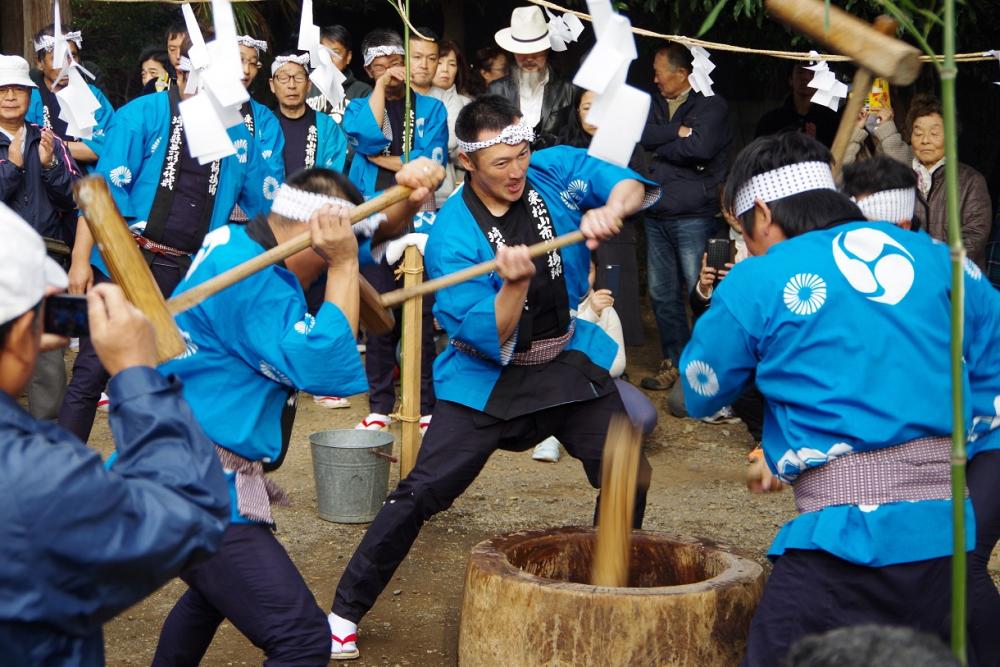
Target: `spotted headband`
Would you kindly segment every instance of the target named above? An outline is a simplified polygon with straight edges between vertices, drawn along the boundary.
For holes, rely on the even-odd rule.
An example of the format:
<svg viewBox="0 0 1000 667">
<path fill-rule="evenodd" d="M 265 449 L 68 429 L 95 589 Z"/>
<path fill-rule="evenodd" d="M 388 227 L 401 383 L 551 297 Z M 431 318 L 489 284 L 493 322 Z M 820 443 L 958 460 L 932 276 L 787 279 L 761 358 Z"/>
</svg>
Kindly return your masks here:
<svg viewBox="0 0 1000 667">
<path fill-rule="evenodd" d="M 299 55 L 277 56 L 273 62 L 271 68 L 271 75 L 273 76 L 282 65 L 289 63 L 293 63 L 301 65 L 304 68 L 309 68 L 310 58 L 309 53 L 304 53 Z"/>
<path fill-rule="evenodd" d="M 34 41 L 34 50 L 50 52 L 54 50 L 55 42 L 54 36 L 48 35 L 42 35 L 40 38 Z M 64 38 L 68 41 L 74 42 L 78 49 L 82 48 L 82 35 L 81 31 L 72 31 L 74 32 L 64 33 Z"/>
<path fill-rule="evenodd" d="M 274 197 L 271 212 L 288 219 L 303 223 L 307 223 L 315 212 L 327 205 L 354 209 L 355 205 L 347 200 L 305 191 L 293 187 L 286 184 L 282 184 Z M 386 218 L 383 213 L 378 213 L 353 225 L 354 233 L 370 238 Z"/>
<path fill-rule="evenodd" d="M 457 142 L 459 150 L 467 154 L 471 153 L 502 143 L 513 146 L 525 142 L 532 143 L 535 139 L 535 135 L 533 129 L 524 123 L 523 119 L 516 124 L 510 125 L 504 128 L 497 136 L 485 141 L 473 142 L 466 142 L 460 139 Z"/>
<path fill-rule="evenodd" d="M 901 189 L 886 190 L 873 193 L 855 201 L 868 220 L 875 221 L 886 221 L 898 224 L 902 222 L 912 220 L 915 212 L 916 198 L 916 188 L 903 188 Z"/>
<path fill-rule="evenodd" d="M 237 43 L 240 45 L 255 49 L 259 55 L 262 52 L 266 53 L 268 50 L 268 45 L 266 41 L 255 39 L 248 35 L 242 35 L 237 37 Z"/>
<path fill-rule="evenodd" d="M 737 216 L 742 215 L 753 208 L 757 199 L 766 203 L 776 201 L 794 195 L 813 190 L 836 190 L 830 166 L 824 162 L 816 161 L 792 164 L 770 171 L 755 176 L 739 190 L 734 203 L 734 211 Z"/>
<path fill-rule="evenodd" d="M 370 48 L 365 51 L 364 58 L 364 66 L 369 67 L 376 58 L 384 56 L 398 55 L 405 56 L 405 52 L 402 47 L 393 45 L 383 45 Z"/>
</svg>

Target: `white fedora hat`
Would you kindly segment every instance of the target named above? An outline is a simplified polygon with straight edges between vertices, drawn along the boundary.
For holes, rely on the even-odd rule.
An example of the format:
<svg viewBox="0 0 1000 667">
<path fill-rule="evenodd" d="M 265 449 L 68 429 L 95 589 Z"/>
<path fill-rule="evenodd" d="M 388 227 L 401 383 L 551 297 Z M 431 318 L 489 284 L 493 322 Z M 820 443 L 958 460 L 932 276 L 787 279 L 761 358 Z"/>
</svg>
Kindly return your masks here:
<svg viewBox="0 0 1000 667">
<path fill-rule="evenodd" d="M 29 66 L 26 60 L 20 56 L 8 55 L 0 55 L 0 86 L 18 85 L 35 89 L 36 85 L 31 79 L 29 75 Z"/>
<path fill-rule="evenodd" d="M 520 7 L 514 9 L 511 16 L 511 27 L 502 29 L 495 34 L 495 40 L 500 47 L 510 52 L 518 54 L 530 54 L 540 52 L 551 48 L 548 25 L 540 7 L 536 6 Z"/>
</svg>

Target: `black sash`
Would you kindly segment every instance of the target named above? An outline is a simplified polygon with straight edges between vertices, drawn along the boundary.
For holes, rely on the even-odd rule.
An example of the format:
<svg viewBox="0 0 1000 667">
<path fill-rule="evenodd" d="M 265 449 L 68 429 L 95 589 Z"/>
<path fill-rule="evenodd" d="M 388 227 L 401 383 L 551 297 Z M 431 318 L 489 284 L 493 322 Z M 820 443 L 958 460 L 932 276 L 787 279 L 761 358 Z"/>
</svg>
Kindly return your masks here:
<svg viewBox="0 0 1000 667">
<path fill-rule="evenodd" d="M 521 352 L 530 348 L 532 341 L 560 336 L 567 331 L 570 321 L 568 295 L 563 272 L 562 260 L 558 250 L 554 250 L 534 260 L 536 272 L 532 279 L 519 323 L 515 352 Z M 540 194 L 528 180 L 521 199 L 510 207 L 507 213 L 498 218 L 491 213 L 474 192 L 467 177 L 462 195 L 465 202 L 484 235 L 495 251 L 501 246 L 522 244 L 530 245 L 554 238 L 554 230 L 547 206 Z"/>
<path fill-rule="evenodd" d="M 60 139 L 67 140 L 75 140 L 75 137 L 67 137 L 68 124 L 59 118 L 60 106 L 56 96 L 48 87 L 44 80 L 38 89 L 43 105 L 43 127 L 51 129 Z"/>
<path fill-rule="evenodd" d="M 170 107 L 170 117 L 167 153 L 165 157 L 157 190 L 147 220 L 146 226 L 142 235 L 155 242 L 161 242 L 167 221 L 172 208 L 178 180 L 181 151 L 187 150 L 186 139 L 179 110 L 180 95 L 178 87 L 172 87 L 167 91 Z M 213 213 L 220 175 L 220 161 L 211 162 L 207 196 L 200 220 L 191 222 L 198 225 L 201 231 L 199 236 L 203 237 L 209 230 Z"/>
<path fill-rule="evenodd" d="M 389 102 L 387 99 L 381 126 L 384 135 L 390 142 L 382 152 L 382 156 L 404 156 L 413 148 L 413 139 L 416 123 L 416 94 L 411 92 L 411 98 L 409 120 L 410 134 L 406 134 L 406 117 L 404 105 L 403 121 L 400 127 L 396 128 L 389 113 Z M 376 191 L 382 191 L 395 185 L 395 172 L 379 167 L 376 178 Z M 397 154 L 393 148 L 396 137 L 401 137 Z M 405 105 L 405 100 L 399 103 Z"/>
</svg>

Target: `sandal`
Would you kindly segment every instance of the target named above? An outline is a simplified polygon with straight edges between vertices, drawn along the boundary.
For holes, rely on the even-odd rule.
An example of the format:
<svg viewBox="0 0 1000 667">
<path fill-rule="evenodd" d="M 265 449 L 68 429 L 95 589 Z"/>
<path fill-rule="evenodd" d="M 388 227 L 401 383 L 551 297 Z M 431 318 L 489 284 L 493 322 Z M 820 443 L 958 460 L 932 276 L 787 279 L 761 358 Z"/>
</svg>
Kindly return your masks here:
<svg viewBox="0 0 1000 667">
<path fill-rule="evenodd" d="M 331 651 L 330 658 L 334 660 L 349 660 L 358 658 L 360 654 L 356 646 L 357 637 L 356 633 L 349 634 L 342 639 L 331 633 Z M 333 650 L 337 644 L 341 645 L 339 650 Z"/>
</svg>

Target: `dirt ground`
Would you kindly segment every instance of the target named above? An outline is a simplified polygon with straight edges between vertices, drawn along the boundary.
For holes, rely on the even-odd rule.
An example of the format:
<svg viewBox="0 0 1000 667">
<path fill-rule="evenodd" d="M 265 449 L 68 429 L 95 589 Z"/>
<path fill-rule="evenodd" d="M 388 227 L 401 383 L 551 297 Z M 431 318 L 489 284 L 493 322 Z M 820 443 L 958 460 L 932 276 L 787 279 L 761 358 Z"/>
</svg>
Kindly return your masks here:
<svg viewBox="0 0 1000 667">
<path fill-rule="evenodd" d="M 344 664 L 361 665 L 456 665 L 460 607 L 466 558 L 472 546 L 495 535 L 520 530 L 590 523 L 594 496 L 578 463 L 566 455 L 557 465 L 534 462 L 527 453 L 498 452 L 468 492 L 448 511 L 430 520 L 386 591 L 360 627 L 361 659 Z M 673 418 L 663 411 L 664 393 L 649 393 L 660 410 L 660 423 L 644 444 L 654 471 L 644 528 L 717 540 L 760 562 L 777 528 L 795 514 L 791 493 L 751 497 L 743 487 L 742 474 L 751 440 L 742 424 L 718 426 Z M 329 410 L 315 405 L 309 396 L 301 396 L 291 447 L 284 465 L 273 476 L 292 497 L 293 507 L 276 509 L 278 536 L 324 609 L 328 611 L 337 580 L 367 526 L 332 524 L 318 517 L 308 435 L 324 429 L 351 428 L 367 413 L 366 397 L 353 397 L 350 409 Z M 176 580 L 105 626 L 107 665 L 150 665 L 162 622 L 186 585 Z M 202 664 L 207 666 L 260 665 L 264 655 L 229 624 L 224 622 Z M 643 349 L 629 348 L 629 372 L 635 383 L 659 362 L 651 338 Z M 90 443 L 106 454 L 112 445 L 106 419 L 99 417 Z M 397 482 L 398 467 L 393 465 L 390 486 Z"/>
</svg>

